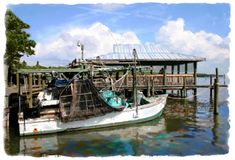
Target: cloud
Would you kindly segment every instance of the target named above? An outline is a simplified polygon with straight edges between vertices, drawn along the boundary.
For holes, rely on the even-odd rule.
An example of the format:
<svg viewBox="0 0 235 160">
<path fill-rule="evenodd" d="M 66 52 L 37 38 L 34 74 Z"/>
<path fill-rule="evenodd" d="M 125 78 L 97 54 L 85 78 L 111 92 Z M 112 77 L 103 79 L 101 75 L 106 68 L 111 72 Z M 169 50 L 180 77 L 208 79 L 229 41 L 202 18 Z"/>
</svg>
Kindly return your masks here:
<svg viewBox="0 0 235 160">
<path fill-rule="evenodd" d="M 112 3 L 103 4 L 99 3 L 101 4 L 95 4 L 94 6 L 102 10 L 111 11 L 115 11 L 124 7 L 125 5 L 124 4 Z"/>
<path fill-rule="evenodd" d="M 103 24 L 98 22 L 86 27 L 88 28 L 82 27 L 77 27 L 65 28 L 61 33 L 57 34 L 58 36 L 51 37 L 46 41 L 38 42 L 36 48 L 36 55 L 29 58 L 28 60 L 38 59 L 42 64 L 51 66 L 60 64 L 61 65 L 65 65 L 72 61 L 72 60 L 76 58 L 80 58 L 81 49 L 77 45 L 78 39 L 84 46 L 84 58 L 92 57 L 110 52 L 112 52 L 113 48 L 113 44 L 120 43 L 124 44 L 129 43 L 135 44 L 140 43 L 140 41 L 134 32 L 128 31 L 122 34 L 113 32 L 106 26 Z M 34 63 L 36 62 L 31 62 Z"/>
<path fill-rule="evenodd" d="M 173 21 L 169 21 L 159 29 L 156 34 L 156 43 L 161 46 L 170 50 L 187 54 L 198 56 L 205 57 L 209 60 L 221 60 L 228 59 L 229 57 L 229 39 L 227 38 L 220 37 L 219 35 L 212 33 L 208 33 L 204 31 L 194 32 L 185 29 L 184 26 L 185 26 L 184 19 L 180 18 L 176 19 L 178 20 Z"/>
<path fill-rule="evenodd" d="M 36 50 L 36 55 L 24 58 L 27 62 L 32 61 L 28 64 L 36 64 L 36 59 L 43 65 L 51 66 L 56 65 L 66 65 L 76 58 L 80 58 L 81 50 L 77 45 L 78 39 L 84 46 L 84 57 L 87 58 L 112 52 L 113 48 L 113 44 L 121 43 L 124 44 L 137 44 L 141 42 L 134 32 L 128 31 L 121 33 L 114 32 L 104 24 L 98 22 L 86 27 L 76 26 L 72 26 L 61 28 L 62 31 L 55 35 L 49 37 L 44 40 L 37 43 Z M 167 48 L 171 51 L 191 55 L 204 57 L 208 60 L 205 62 L 199 64 L 199 72 L 214 72 L 214 68 L 223 66 L 223 72 L 228 72 L 228 64 L 224 64 L 229 62 L 229 38 L 225 37 L 225 38 L 213 33 L 208 33 L 204 31 L 194 32 L 185 29 L 185 24 L 184 19 L 178 18 L 177 20 L 169 21 L 164 25 L 159 28 L 156 32 L 155 43 L 163 48 Z"/>
</svg>

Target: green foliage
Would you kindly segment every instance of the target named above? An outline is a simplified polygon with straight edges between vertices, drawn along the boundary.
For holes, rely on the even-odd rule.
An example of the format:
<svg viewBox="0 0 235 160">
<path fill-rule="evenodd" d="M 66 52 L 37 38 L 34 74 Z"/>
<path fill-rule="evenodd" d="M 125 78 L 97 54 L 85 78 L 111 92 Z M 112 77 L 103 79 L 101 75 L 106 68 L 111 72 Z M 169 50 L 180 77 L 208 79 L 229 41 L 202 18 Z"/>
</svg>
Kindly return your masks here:
<svg viewBox="0 0 235 160">
<path fill-rule="evenodd" d="M 7 40 L 6 45 L 6 52 L 4 56 L 6 62 L 9 66 L 9 72 L 11 72 L 23 66 L 27 66 L 27 63 L 21 64 L 20 62 L 20 58 L 24 55 L 34 55 L 34 51 L 33 48 L 35 47 L 36 43 L 35 41 L 29 39 L 30 35 L 24 30 L 30 28 L 30 26 L 19 19 L 11 10 L 7 10 L 5 17 L 6 35 Z"/>
<path fill-rule="evenodd" d="M 36 62 L 36 65 L 31 66 L 27 65 L 27 63 L 28 62 L 22 61 L 21 65 L 21 69 L 36 69 L 34 70 L 41 69 L 66 69 L 66 67 L 60 66 L 50 66 L 48 67 L 40 65 L 39 61 Z"/>
</svg>

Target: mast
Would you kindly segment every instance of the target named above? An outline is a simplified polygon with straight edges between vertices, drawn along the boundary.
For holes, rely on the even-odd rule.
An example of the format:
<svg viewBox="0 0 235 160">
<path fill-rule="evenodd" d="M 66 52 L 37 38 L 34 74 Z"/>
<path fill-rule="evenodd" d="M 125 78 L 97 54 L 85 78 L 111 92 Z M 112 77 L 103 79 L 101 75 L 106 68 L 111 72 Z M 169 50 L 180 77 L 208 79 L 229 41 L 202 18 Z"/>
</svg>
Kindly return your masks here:
<svg viewBox="0 0 235 160">
<path fill-rule="evenodd" d="M 136 114 L 138 117 L 138 110 L 137 99 L 137 95 L 136 80 L 136 60 L 137 56 L 136 49 L 133 49 L 134 64 L 133 71 L 133 106 L 136 107 Z"/>
</svg>

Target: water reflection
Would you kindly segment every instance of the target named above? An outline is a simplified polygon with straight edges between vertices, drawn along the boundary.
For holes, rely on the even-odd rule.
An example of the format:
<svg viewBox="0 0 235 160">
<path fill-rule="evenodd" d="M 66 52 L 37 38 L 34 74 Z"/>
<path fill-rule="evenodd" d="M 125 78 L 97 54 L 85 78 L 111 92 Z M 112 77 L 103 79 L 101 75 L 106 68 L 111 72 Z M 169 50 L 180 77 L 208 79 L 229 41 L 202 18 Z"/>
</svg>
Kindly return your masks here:
<svg viewBox="0 0 235 160">
<path fill-rule="evenodd" d="M 227 99 L 228 97 L 228 90 L 225 88 L 220 88 L 220 94 L 219 115 L 215 116 L 213 114 L 213 104 L 209 98 L 209 89 L 199 89 L 197 98 L 193 97 L 186 100 L 176 99 L 169 98 L 162 117 L 145 123 L 105 129 L 86 131 L 77 131 L 31 137 L 19 137 L 14 130 L 5 137 L 5 148 L 7 153 L 11 155 L 17 155 L 15 154 L 37 156 L 58 155 L 62 155 L 74 157 L 99 156 L 132 155 L 134 156 L 147 155 L 175 155 L 179 156 L 200 154 L 205 155 L 223 154 L 227 153 L 229 149 L 227 144 L 228 140 L 228 135 L 229 125 L 228 118 L 229 112 Z"/>
<path fill-rule="evenodd" d="M 24 137 L 20 139 L 20 154 L 36 156 L 50 155 L 53 154 L 71 156 L 83 156 L 106 155 L 104 156 L 113 155 L 138 155 L 142 154 L 143 146 L 151 143 L 151 139 L 153 139 L 155 135 L 164 131 L 165 129 L 165 119 L 161 117 L 161 119 L 137 125 L 120 128 L 113 128 L 108 130 L 106 129 L 94 131 L 78 131 L 42 136 Z"/>
</svg>

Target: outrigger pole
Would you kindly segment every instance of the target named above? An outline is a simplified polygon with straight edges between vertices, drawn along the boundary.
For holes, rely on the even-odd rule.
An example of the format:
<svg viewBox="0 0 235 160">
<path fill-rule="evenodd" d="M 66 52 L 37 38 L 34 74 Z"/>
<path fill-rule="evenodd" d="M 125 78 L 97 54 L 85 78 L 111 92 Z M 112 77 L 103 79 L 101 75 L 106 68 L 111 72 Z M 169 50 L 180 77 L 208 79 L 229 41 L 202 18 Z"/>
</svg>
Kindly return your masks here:
<svg viewBox="0 0 235 160">
<path fill-rule="evenodd" d="M 136 49 L 133 49 L 134 64 L 133 67 L 134 65 L 133 70 L 133 106 L 136 107 L 136 116 L 138 116 L 138 108 L 137 99 L 137 95 L 136 80 L 136 60 L 137 56 Z"/>
</svg>

